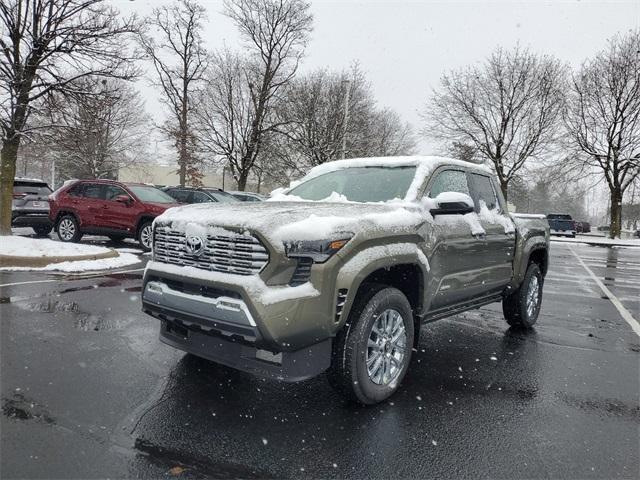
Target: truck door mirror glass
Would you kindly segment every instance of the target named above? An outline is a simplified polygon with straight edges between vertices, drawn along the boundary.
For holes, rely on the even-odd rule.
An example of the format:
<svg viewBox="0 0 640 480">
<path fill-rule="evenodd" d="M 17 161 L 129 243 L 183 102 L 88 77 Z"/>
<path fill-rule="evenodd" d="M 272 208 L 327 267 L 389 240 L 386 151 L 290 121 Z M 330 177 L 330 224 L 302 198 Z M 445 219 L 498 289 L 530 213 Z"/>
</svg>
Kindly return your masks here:
<svg viewBox="0 0 640 480">
<path fill-rule="evenodd" d="M 457 192 L 442 192 L 433 199 L 436 203 L 437 207 L 430 210 L 432 216 L 440 215 L 463 214 L 474 212 L 474 203 L 470 196 L 466 194 Z"/>
</svg>

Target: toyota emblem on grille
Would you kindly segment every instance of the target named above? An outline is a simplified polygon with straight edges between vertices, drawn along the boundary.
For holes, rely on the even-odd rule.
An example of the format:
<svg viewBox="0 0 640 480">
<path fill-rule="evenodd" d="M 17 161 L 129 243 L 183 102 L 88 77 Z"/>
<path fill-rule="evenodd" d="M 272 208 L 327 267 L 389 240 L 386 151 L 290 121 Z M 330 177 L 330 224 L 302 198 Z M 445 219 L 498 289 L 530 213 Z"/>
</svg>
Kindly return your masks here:
<svg viewBox="0 0 640 480">
<path fill-rule="evenodd" d="M 195 255 L 200 255 L 203 251 L 205 246 L 205 242 L 201 237 L 197 236 L 188 236 L 186 239 L 186 250 L 188 254 Z"/>
</svg>

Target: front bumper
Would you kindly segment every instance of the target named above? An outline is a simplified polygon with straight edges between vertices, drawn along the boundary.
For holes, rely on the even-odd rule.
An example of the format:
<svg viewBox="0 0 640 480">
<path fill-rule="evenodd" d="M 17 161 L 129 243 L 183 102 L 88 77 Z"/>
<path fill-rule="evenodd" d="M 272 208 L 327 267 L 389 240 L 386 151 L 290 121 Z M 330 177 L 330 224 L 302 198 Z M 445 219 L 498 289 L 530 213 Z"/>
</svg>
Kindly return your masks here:
<svg viewBox="0 0 640 480">
<path fill-rule="evenodd" d="M 188 328 L 178 319 L 160 314 L 162 320 L 160 338 L 163 343 L 206 359 L 258 376 L 291 382 L 301 381 L 317 376 L 329 367 L 331 352 L 331 339 L 327 339 L 314 345 L 292 352 L 281 352 L 275 353 L 257 348 L 253 345 L 240 341 L 236 336 L 226 337 L 217 335 L 200 330 L 193 324 Z"/>
<path fill-rule="evenodd" d="M 143 311 L 163 322 L 160 337 L 161 341 L 177 348 L 231 367 L 263 376 L 291 381 L 297 381 L 315 376 L 330 366 L 333 319 L 333 305 L 320 296 L 293 298 L 266 305 L 260 302 L 260 298 L 241 285 L 179 275 L 155 268 L 152 261 L 144 274 L 142 298 Z"/>
</svg>

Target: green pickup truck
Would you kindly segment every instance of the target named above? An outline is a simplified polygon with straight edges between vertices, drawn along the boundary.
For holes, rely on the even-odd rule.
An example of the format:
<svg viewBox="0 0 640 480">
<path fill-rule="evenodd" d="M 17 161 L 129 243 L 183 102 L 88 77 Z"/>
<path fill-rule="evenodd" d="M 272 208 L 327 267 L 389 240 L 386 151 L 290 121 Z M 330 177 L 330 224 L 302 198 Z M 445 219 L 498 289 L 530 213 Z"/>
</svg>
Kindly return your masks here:
<svg viewBox="0 0 640 480">
<path fill-rule="evenodd" d="M 509 325 L 528 329 L 537 321 L 548 262 L 549 227 L 544 218 L 509 216 L 505 201 L 489 169 L 482 166 L 442 157 L 392 157 L 334 161 L 314 168 L 304 178 L 265 202 L 191 205 L 169 209 L 154 221 L 152 258 L 145 270 L 142 299 L 143 311 L 161 321 L 160 341 L 201 357 L 253 374 L 289 381 L 305 380 L 325 371 L 331 385 L 350 399 L 366 404 L 375 404 L 394 394 L 406 373 L 423 324 L 494 302 L 502 302 L 504 315 Z"/>
</svg>

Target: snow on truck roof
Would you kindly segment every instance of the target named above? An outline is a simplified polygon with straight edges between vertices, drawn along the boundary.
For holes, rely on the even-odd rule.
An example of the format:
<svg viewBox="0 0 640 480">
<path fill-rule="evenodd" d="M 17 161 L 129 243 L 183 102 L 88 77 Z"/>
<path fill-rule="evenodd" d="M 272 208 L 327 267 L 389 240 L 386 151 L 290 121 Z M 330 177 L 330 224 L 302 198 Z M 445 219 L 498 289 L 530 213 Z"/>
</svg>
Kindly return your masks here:
<svg viewBox="0 0 640 480">
<path fill-rule="evenodd" d="M 491 174 L 491 170 L 486 166 L 451 158 L 438 156 L 397 156 L 393 157 L 380 157 L 360 158 L 331 161 L 315 167 L 310 170 L 304 177 L 290 185 L 290 189 L 303 182 L 321 175 L 335 171 L 349 168 L 374 167 L 404 167 L 413 166 L 417 167 L 415 176 L 407 192 L 405 199 L 409 201 L 413 200 L 417 197 L 419 189 L 422 185 L 427 177 L 436 169 L 442 166 L 456 166 L 478 171 L 485 174 Z"/>
</svg>

